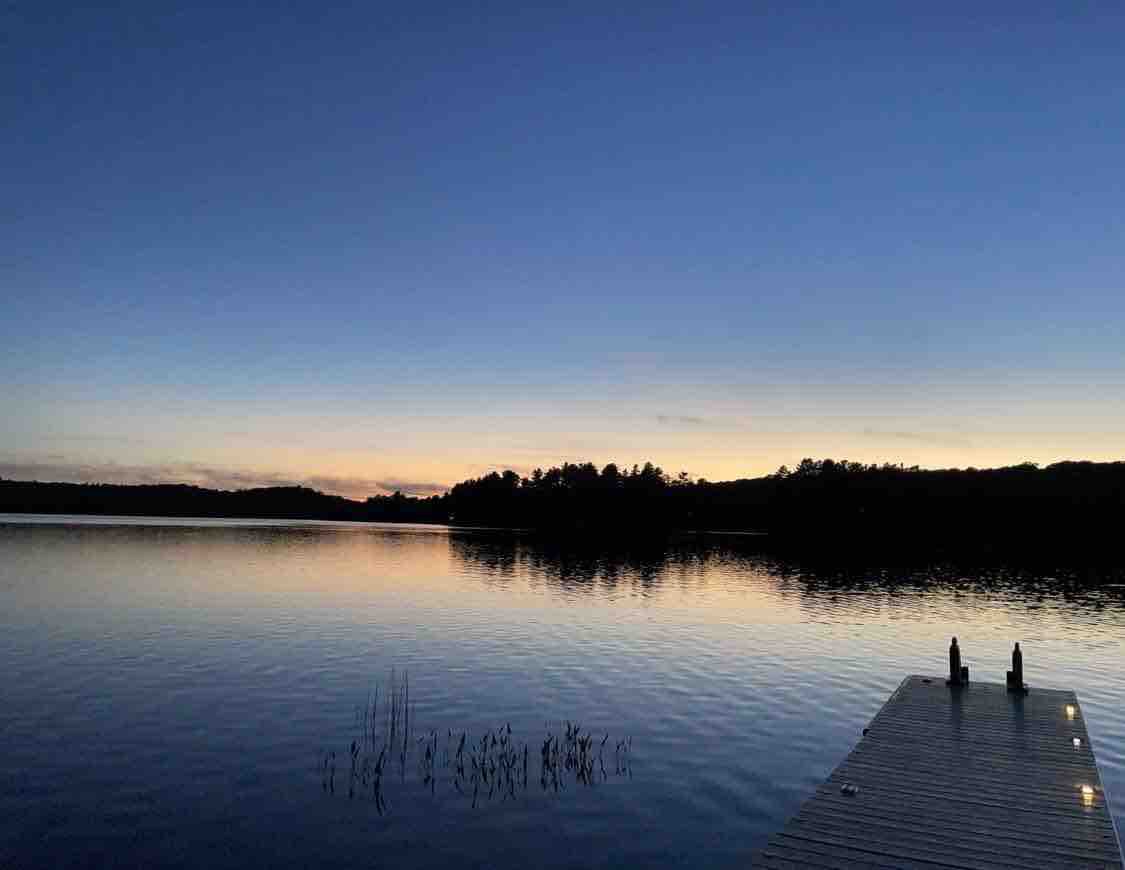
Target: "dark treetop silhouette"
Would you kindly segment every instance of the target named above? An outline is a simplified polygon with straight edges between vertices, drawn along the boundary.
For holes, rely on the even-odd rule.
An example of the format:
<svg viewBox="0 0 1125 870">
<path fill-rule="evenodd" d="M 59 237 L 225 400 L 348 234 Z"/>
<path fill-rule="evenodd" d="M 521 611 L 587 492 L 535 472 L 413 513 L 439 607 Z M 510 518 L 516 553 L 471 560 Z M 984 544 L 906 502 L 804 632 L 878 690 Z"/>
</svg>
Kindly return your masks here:
<svg viewBox="0 0 1125 870">
<path fill-rule="evenodd" d="M 600 470 L 591 463 L 566 463 L 522 477 L 510 470 L 459 483 L 444 495 L 418 499 L 398 493 L 356 501 L 296 486 L 224 491 L 181 485 L 136 486 L 0 481 L 0 512 L 280 518 L 399 522 L 444 522 L 614 535 L 633 529 L 649 534 L 674 530 L 767 530 L 775 540 L 819 541 L 862 538 L 1006 540 L 1026 546 L 1048 539 L 1083 545 L 1112 542 L 1125 512 L 1125 463 L 1061 462 L 1042 469 L 1031 463 L 989 470 L 929 470 L 843 461 L 805 459 L 792 471 L 784 467 L 765 477 L 717 483 L 691 479 L 685 472 L 671 477 L 649 462 L 626 471 L 611 463 Z"/>
</svg>

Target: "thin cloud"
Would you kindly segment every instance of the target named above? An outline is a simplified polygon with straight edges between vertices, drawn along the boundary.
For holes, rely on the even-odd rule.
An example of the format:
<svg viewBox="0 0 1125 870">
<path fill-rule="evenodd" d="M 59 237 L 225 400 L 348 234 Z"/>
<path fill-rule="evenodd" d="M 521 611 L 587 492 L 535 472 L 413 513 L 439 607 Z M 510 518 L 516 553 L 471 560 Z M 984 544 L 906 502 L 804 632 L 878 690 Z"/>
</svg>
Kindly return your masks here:
<svg viewBox="0 0 1125 870">
<path fill-rule="evenodd" d="M 134 446 L 144 446 L 151 443 L 148 439 L 128 436 L 82 434 L 84 435 L 54 434 L 48 434 L 41 436 L 42 440 L 52 442 L 74 442 L 99 445 L 108 444 Z"/>
<path fill-rule="evenodd" d="M 676 415 L 658 414 L 655 419 L 662 425 L 689 425 L 698 426 L 707 425 L 708 421 L 705 418 L 691 415 Z"/>
<path fill-rule="evenodd" d="M 444 493 L 448 490 L 448 486 L 431 482 L 416 482 L 393 479 L 375 481 L 381 489 L 390 492 L 399 491 L 406 495 L 421 496 L 427 496 Z"/>
<path fill-rule="evenodd" d="M 964 438 L 939 432 L 893 431 L 879 430 L 871 428 L 865 428 L 862 433 L 869 438 L 884 440 L 902 440 L 948 447 L 973 448 L 972 442 Z"/>
</svg>

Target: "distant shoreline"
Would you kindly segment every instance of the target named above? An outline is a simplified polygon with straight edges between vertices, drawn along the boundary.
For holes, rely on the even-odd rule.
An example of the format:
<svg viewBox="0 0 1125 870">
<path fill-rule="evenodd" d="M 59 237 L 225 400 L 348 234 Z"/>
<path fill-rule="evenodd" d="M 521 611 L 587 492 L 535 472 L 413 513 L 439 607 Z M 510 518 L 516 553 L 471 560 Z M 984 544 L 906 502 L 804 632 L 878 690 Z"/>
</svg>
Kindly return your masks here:
<svg viewBox="0 0 1125 870">
<path fill-rule="evenodd" d="M 573 542 L 640 541 L 697 536 L 738 537 L 801 552 L 829 552 L 844 549 L 974 549 L 1055 550 L 1113 549 L 1125 520 L 1125 463 L 1062 462 L 1041 469 L 1031 464 L 984 470 L 933 470 L 807 459 L 794 468 L 759 478 L 719 482 L 672 477 L 650 463 L 627 471 L 610 464 L 599 470 L 591 463 L 563 465 L 522 477 L 509 470 L 462 482 L 443 495 L 413 497 L 398 493 L 354 500 L 298 486 L 226 491 L 181 484 L 119 485 L 0 480 L 0 513 L 50 516 L 129 517 L 214 520 L 380 523 L 519 530 Z"/>
<path fill-rule="evenodd" d="M 301 517 L 280 518 L 245 516 L 201 516 L 170 514 L 127 514 L 48 512 L 29 513 L 25 512 L 0 511 L 0 524 L 65 524 L 68 519 L 80 520 L 87 524 L 115 525 L 160 525 L 162 521 L 169 521 L 169 525 L 184 527 L 201 524 L 226 522 L 246 527 L 257 526 L 278 526 L 304 523 L 330 525 L 348 525 L 363 527 L 383 525 L 392 526 L 424 526 L 430 528 L 455 528 L 443 523 L 421 523 L 335 520 Z"/>
<path fill-rule="evenodd" d="M 462 531 L 503 532 L 529 534 L 536 530 L 516 527 L 465 525 L 447 523 L 391 522 L 369 520 L 332 520 L 302 517 L 280 518 L 241 516 L 196 516 L 172 514 L 161 515 L 47 512 L 28 513 L 24 512 L 0 511 L 0 524 L 66 524 L 67 518 L 86 521 L 99 520 L 105 522 L 95 524 L 114 525 L 116 521 L 133 521 L 119 523 L 123 525 L 159 525 L 162 520 L 175 521 L 170 525 L 188 527 L 196 523 L 228 522 L 248 527 L 257 525 L 268 526 L 307 523 L 330 525 L 347 525 L 359 527 L 382 526 L 411 526 Z M 771 536 L 768 531 L 751 530 L 695 529 L 672 529 L 671 534 L 681 537 L 702 536 L 764 538 Z"/>
</svg>

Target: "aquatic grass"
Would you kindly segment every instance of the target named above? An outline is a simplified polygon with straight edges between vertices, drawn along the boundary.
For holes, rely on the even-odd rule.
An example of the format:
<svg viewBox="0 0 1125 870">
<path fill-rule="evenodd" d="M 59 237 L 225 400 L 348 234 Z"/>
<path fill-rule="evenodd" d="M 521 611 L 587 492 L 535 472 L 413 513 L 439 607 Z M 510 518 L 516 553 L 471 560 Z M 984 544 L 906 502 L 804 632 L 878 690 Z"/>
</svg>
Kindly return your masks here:
<svg viewBox="0 0 1125 870">
<path fill-rule="evenodd" d="M 509 721 L 474 738 L 468 730 L 447 728 L 443 746 L 437 729 L 415 736 L 415 706 L 411 703 L 408 672 L 403 671 L 401 677 L 392 669 L 389 687 L 384 693 L 377 684 L 363 704 L 355 709 L 356 736 L 349 745 L 348 798 L 369 794 L 380 815 L 389 811 L 384 787 L 388 766 L 397 758 L 400 784 L 406 785 L 408 769 L 414 771 L 422 788 L 435 796 L 440 780 L 477 807 L 482 800 L 514 800 L 529 789 L 530 743 L 516 739 Z M 612 777 L 631 777 L 631 737 L 624 737 L 613 744 L 612 770 L 606 763 L 610 734 L 604 733 L 598 741 L 592 732 L 584 731 L 578 721 L 562 720 L 560 731 L 545 722 L 545 735 L 539 747 L 539 785 L 543 792 L 565 791 L 571 783 L 589 788 Z M 336 790 L 337 756 L 333 750 L 321 753 L 319 765 L 323 791 L 333 795 Z"/>
</svg>

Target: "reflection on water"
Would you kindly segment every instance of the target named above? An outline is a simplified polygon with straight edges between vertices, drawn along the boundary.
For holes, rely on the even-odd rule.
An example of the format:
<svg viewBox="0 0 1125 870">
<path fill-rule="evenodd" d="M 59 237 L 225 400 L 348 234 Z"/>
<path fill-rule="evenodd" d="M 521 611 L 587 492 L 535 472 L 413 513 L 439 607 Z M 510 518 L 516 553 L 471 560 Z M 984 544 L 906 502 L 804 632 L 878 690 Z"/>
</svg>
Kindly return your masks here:
<svg viewBox="0 0 1125 870">
<path fill-rule="evenodd" d="M 957 635 L 976 679 L 1002 681 L 1012 641 L 1020 640 L 1029 684 L 1077 690 L 1118 816 L 1125 808 L 1125 585 L 1114 571 L 1088 566 L 849 561 L 835 555 L 803 560 L 768 554 L 755 539 L 710 537 L 612 549 L 543 543 L 507 533 L 344 524 L 207 521 L 59 521 L 0 523 L 0 740 L 0 867 L 116 863 L 126 866 L 371 863 L 401 866 L 698 866 L 740 866 L 851 748 L 862 728 L 905 674 L 941 672 L 950 635 Z M 412 747 L 415 761 L 382 815 L 371 801 L 340 799 L 350 771 L 356 707 L 393 668 L 409 669 L 414 740 L 430 739 L 432 759 L 456 749 L 455 735 L 518 735 L 538 777 L 541 742 L 577 720 L 584 735 L 632 736 L 631 778 L 611 776 L 585 789 L 510 789 L 508 799 L 484 805 L 433 783 L 443 764 L 426 771 L 421 743 Z M 523 780 L 515 744 L 491 759 Z M 336 752 L 335 795 L 322 788 L 330 752 Z"/>
</svg>

